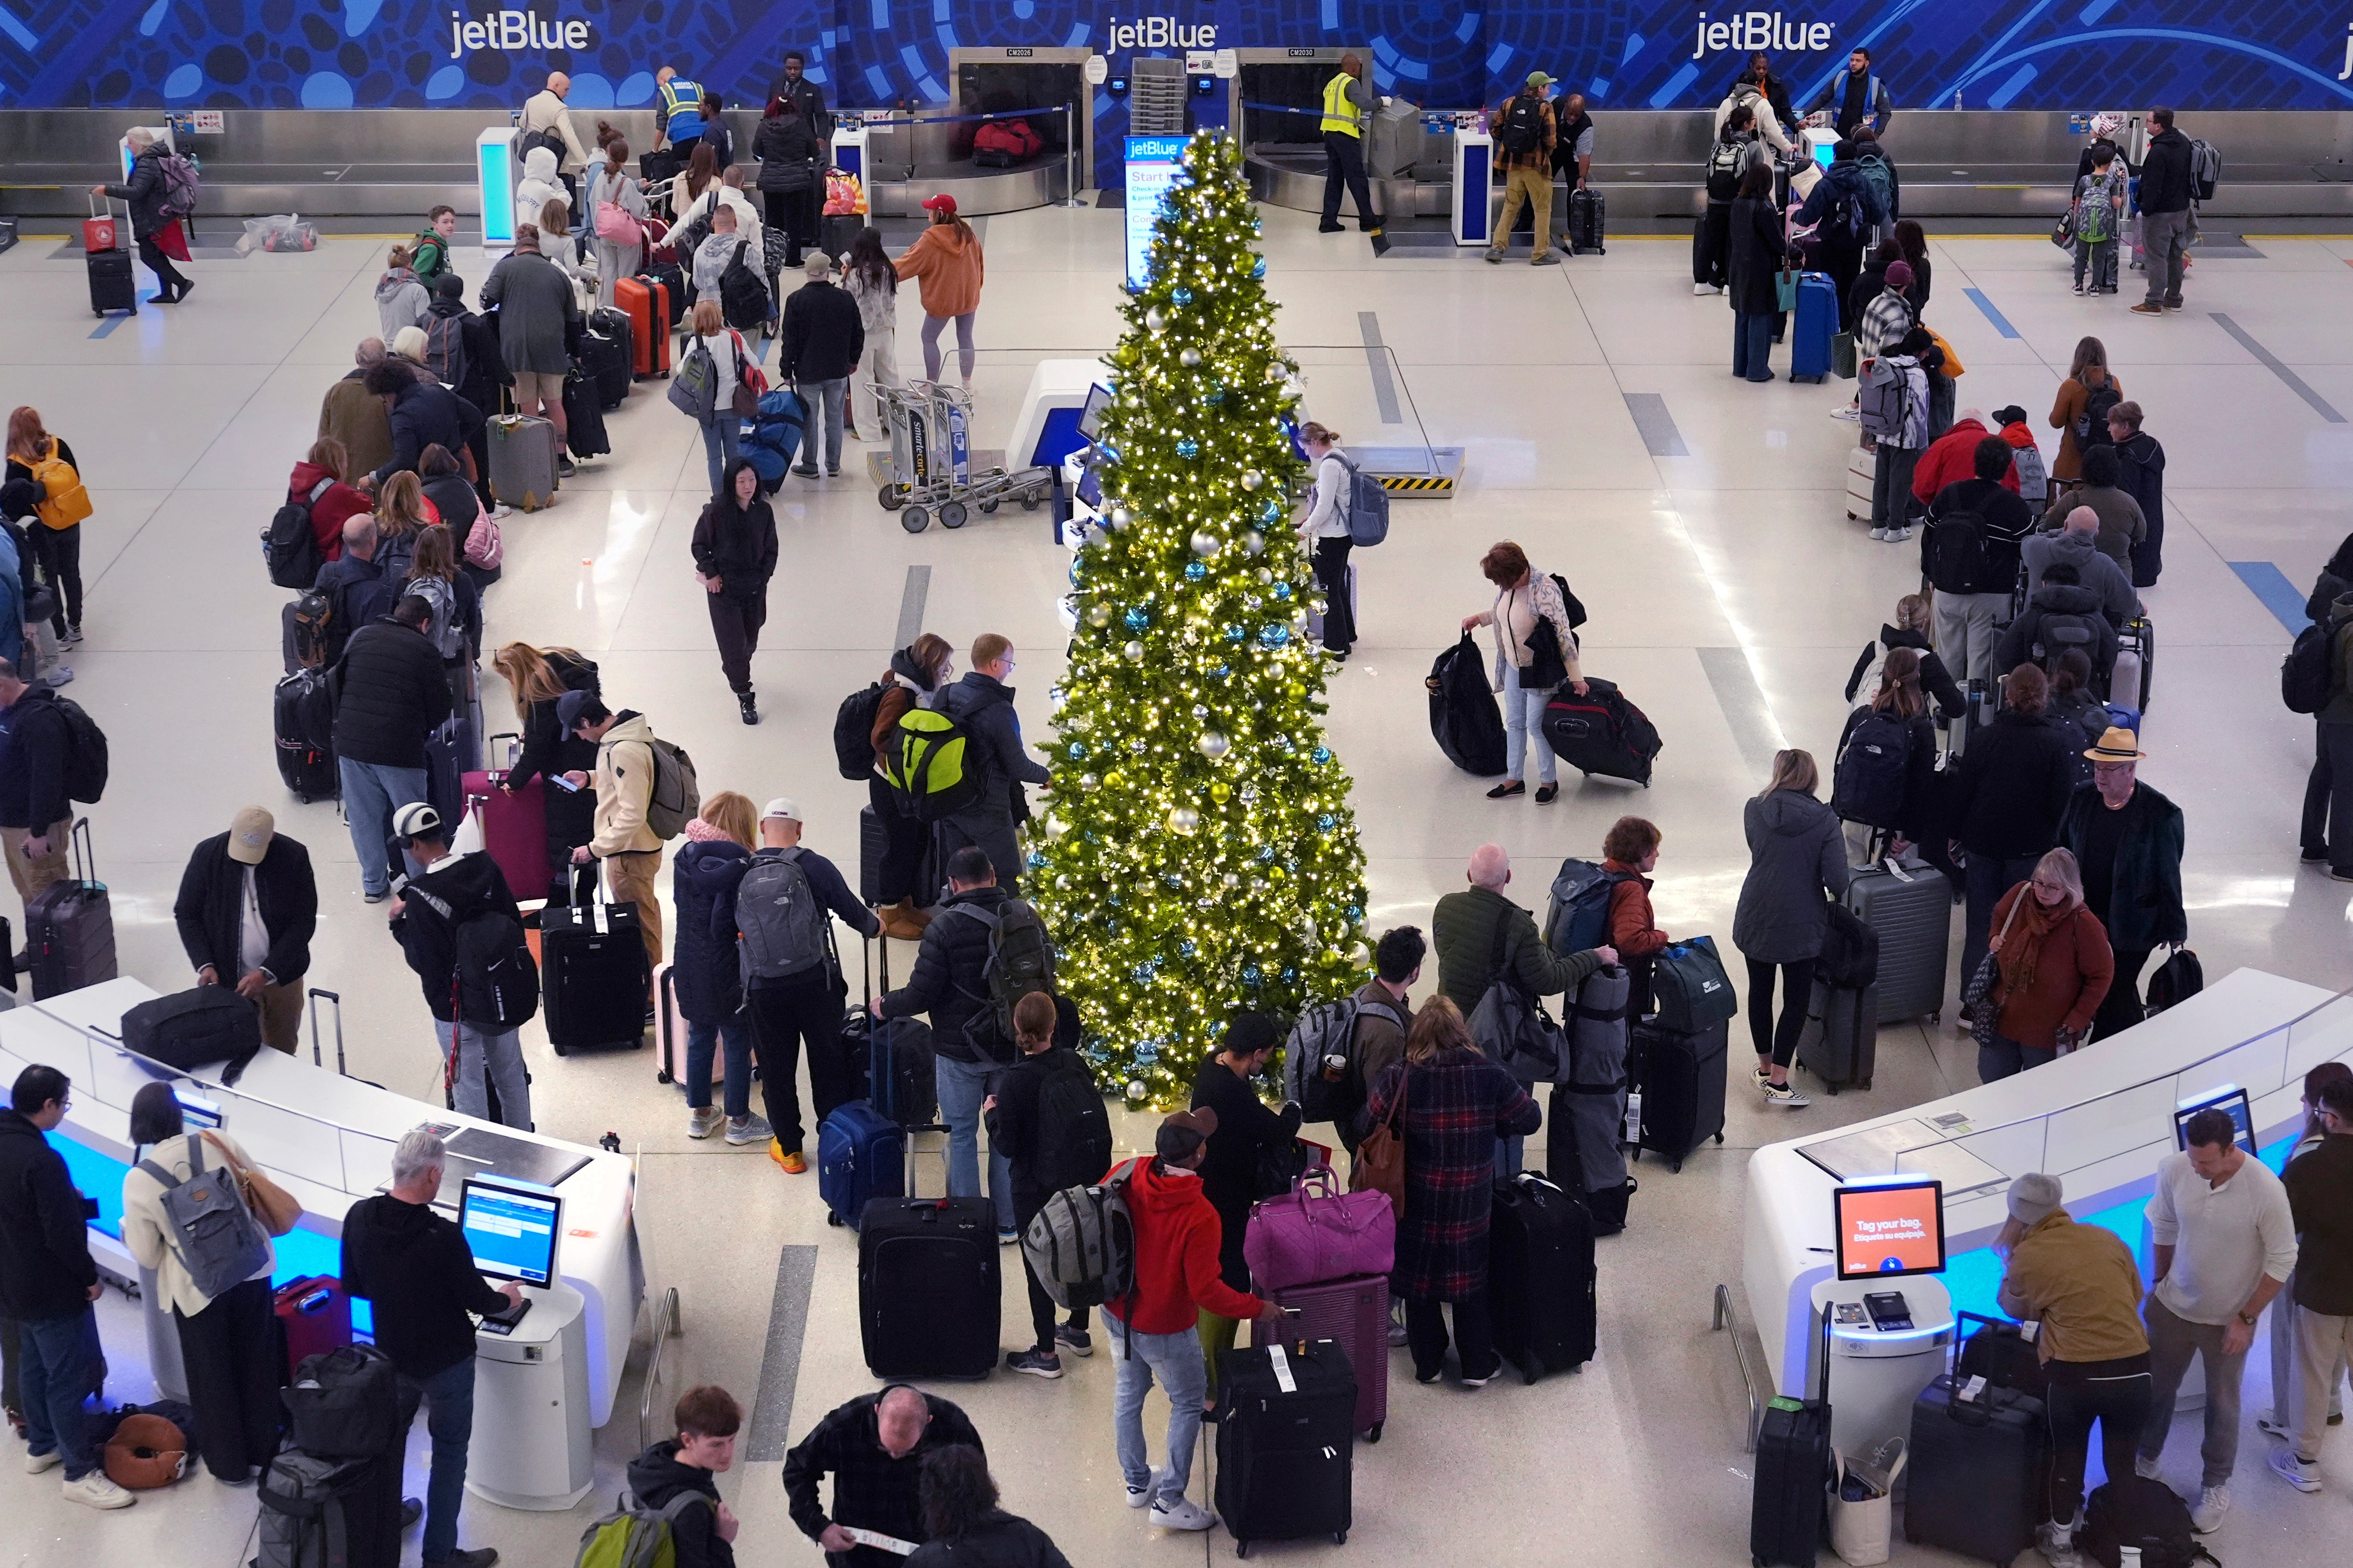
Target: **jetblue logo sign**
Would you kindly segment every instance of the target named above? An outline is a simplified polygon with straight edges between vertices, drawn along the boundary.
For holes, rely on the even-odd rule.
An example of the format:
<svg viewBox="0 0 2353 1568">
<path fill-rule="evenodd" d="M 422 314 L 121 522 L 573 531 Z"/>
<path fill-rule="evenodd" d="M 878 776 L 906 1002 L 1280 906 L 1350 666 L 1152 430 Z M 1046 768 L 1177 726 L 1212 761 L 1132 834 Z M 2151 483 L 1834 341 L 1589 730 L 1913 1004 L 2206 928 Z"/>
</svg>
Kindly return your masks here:
<svg viewBox="0 0 2353 1568">
<path fill-rule="evenodd" d="M 1157 48 L 1215 49 L 1218 28 L 1214 24 L 1183 26 L 1174 17 L 1161 16 L 1133 20 L 1124 23 L 1114 16 L 1108 24 L 1108 53 Z"/>
<path fill-rule="evenodd" d="M 1833 24 L 1787 20 L 1779 12 L 1753 11 L 1734 15 L 1729 20 L 1710 22 L 1703 10 L 1697 25 L 1694 60 L 1721 51 L 1818 52 L 1831 48 Z"/>
<path fill-rule="evenodd" d="M 534 12 L 500 10 L 480 20 L 469 20 L 455 9 L 448 14 L 452 42 L 449 58 L 455 59 L 485 48 L 507 53 L 557 50 L 578 51 L 587 47 L 591 40 L 590 23 L 581 19 L 546 20 Z"/>
</svg>

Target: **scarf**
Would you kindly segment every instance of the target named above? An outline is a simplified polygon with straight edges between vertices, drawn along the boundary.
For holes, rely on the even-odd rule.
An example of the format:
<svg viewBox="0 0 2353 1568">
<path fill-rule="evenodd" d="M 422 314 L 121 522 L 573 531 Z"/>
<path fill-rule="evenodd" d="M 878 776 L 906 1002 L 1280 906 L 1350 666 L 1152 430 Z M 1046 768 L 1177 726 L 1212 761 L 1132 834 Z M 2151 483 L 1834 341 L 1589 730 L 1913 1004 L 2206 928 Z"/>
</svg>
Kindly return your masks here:
<svg viewBox="0 0 2353 1568">
<path fill-rule="evenodd" d="M 1998 959 L 2003 981 L 2001 997 L 2030 991 L 2033 987 L 2044 939 L 2062 923 L 2071 920 L 2078 905 L 2072 900 L 2048 910 L 2042 904 L 2030 881 L 2021 885 L 2019 904 L 2013 907 L 2002 949 Z"/>
<path fill-rule="evenodd" d="M 688 821 L 683 831 L 686 837 L 692 841 L 704 843 L 725 842 L 736 842 L 720 828 L 698 816 Z"/>
</svg>

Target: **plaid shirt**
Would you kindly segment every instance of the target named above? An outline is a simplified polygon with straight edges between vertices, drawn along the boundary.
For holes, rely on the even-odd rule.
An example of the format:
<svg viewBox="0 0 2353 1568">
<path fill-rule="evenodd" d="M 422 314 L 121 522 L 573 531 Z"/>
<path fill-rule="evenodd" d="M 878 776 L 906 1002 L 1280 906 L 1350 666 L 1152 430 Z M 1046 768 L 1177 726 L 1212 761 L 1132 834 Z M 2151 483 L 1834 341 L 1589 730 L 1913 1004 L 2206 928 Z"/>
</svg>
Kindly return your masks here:
<svg viewBox="0 0 2353 1568">
<path fill-rule="evenodd" d="M 792 1521 L 812 1541 L 832 1523 L 860 1527 L 918 1543 L 927 1541 L 917 1496 L 922 1458 L 937 1447 L 955 1443 L 983 1448 L 977 1432 L 959 1407 L 944 1398 L 924 1394 L 933 1419 L 910 1453 L 895 1460 L 881 1446 L 876 1411 L 883 1391 L 848 1401 L 831 1411 L 787 1454 L 782 1475 Z M 903 1560 L 874 1548 L 860 1546 L 847 1553 L 828 1553 L 833 1568 L 894 1568 Z M 818 1479 L 828 1470 L 834 1476 L 831 1513 L 819 1507 Z"/>
<path fill-rule="evenodd" d="M 1536 1104 L 1508 1073 L 1473 1050 L 1453 1049 L 1420 1065 L 1399 1061 L 1382 1074 L 1374 1088 L 1367 1110 L 1367 1126 L 1385 1121 L 1402 1096 L 1407 1200 L 1398 1232 L 1393 1289 L 1401 1296 L 1426 1300 L 1461 1300 L 1485 1289 L 1495 1142 L 1500 1136 L 1535 1132 L 1542 1118 Z"/>
<path fill-rule="evenodd" d="M 1894 347 L 1912 329 L 1916 321 L 1911 303 L 1902 291 L 1890 286 L 1866 304 L 1855 329 L 1857 358 L 1873 357 Z"/>
</svg>

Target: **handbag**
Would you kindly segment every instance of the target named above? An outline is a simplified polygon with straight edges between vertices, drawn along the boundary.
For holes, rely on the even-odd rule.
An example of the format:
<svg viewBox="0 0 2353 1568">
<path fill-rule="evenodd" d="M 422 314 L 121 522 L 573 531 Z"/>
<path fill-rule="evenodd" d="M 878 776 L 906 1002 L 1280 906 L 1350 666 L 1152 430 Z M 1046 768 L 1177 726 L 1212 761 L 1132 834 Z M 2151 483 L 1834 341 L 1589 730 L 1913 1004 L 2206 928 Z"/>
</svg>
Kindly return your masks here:
<svg viewBox="0 0 2353 1568">
<path fill-rule="evenodd" d="M 1398 1096 L 1388 1117 L 1372 1128 L 1361 1141 L 1353 1158 L 1349 1184 L 1351 1192 L 1377 1192 L 1388 1197 L 1395 1215 L 1401 1222 L 1405 1203 L 1405 1145 L 1400 1127 L 1411 1071 L 1409 1064 L 1400 1078 Z"/>
<path fill-rule="evenodd" d="M 1267 1292 L 1364 1275 L 1388 1276 L 1395 1266 L 1397 1211 L 1385 1194 L 1338 1191 L 1331 1169 L 1318 1166 L 1301 1177 L 1287 1194 L 1253 1204 L 1245 1236 L 1244 1253 L 1255 1289 Z"/>
<path fill-rule="evenodd" d="M 1653 989 L 1659 1026 L 1677 1033 L 1699 1034 L 1736 1016 L 1736 997 L 1712 936 L 1703 935 L 1670 945 L 1656 955 L 1653 964 Z"/>
<path fill-rule="evenodd" d="M 203 1135 L 206 1142 L 212 1145 L 233 1173 L 248 1209 L 272 1238 L 286 1236 L 295 1228 L 304 1212 L 300 1201 L 259 1168 L 238 1158 L 223 1141 L 207 1130 Z"/>
<path fill-rule="evenodd" d="M 1979 1047 L 1990 1047 L 1994 1042 L 2001 996 L 2001 981 L 1998 953 L 1989 949 L 1963 990 L 1962 1004 L 1970 1011 L 1972 1037 Z M 2004 922 L 1999 940 L 2005 941 L 2029 892 L 2021 892 Z"/>
<path fill-rule="evenodd" d="M 1831 356 L 1833 374 L 1842 379 L 1854 379 L 1858 374 L 1856 343 L 1852 332 L 1839 332 L 1832 336 Z"/>
<path fill-rule="evenodd" d="M 1520 684 L 1523 690 L 1549 690 L 1568 679 L 1567 663 L 1559 645 L 1557 630 L 1548 617 L 1539 616 L 1529 638 L 1530 663 L 1520 670 Z"/>
<path fill-rule="evenodd" d="M 731 328 L 730 334 L 733 341 L 738 375 L 731 395 L 732 411 L 740 418 L 750 420 L 756 416 L 763 388 L 754 385 L 751 380 L 751 358 L 739 332 Z"/>
<path fill-rule="evenodd" d="M 1796 310 L 1798 304 L 1799 273 L 1785 268 L 1776 272 L 1776 295 L 1778 311 L 1788 312 Z"/>
<path fill-rule="evenodd" d="M 1566 1046 L 1565 1037 L 1536 998 L 1527 994 L 1504 968 L 1504 954 L 1509 925 L 1498 928 L 1494 963 L 1496 975 L 1474 1009 L 1467 1025 L 1474 1043 L 1482 1053 L 1511 1074 L 1523 1087 L 1557 1079 Z"/>
</svg>

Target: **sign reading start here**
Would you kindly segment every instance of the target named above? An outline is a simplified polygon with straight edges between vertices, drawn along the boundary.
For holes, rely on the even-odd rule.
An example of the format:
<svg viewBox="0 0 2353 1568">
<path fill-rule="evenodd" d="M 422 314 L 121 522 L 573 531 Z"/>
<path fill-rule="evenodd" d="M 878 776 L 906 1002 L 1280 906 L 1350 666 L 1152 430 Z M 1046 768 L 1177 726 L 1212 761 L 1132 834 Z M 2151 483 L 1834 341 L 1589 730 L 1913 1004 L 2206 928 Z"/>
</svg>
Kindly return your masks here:
<svg viewBox="0 0 2353 1568">
<path fill-rule="evenodd" d="M 1131 290 L 1141 290 L 1148 280 L 1152 238 L 1166 195 L 1181 174 L 1181 160 L 1188 139 L 1183 135 L 1133 137 L 1125 138 L 1125 254 L 1127 282 Z"/>
</svg>

